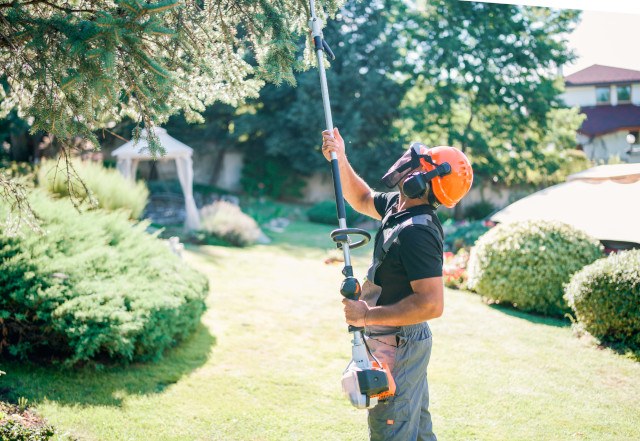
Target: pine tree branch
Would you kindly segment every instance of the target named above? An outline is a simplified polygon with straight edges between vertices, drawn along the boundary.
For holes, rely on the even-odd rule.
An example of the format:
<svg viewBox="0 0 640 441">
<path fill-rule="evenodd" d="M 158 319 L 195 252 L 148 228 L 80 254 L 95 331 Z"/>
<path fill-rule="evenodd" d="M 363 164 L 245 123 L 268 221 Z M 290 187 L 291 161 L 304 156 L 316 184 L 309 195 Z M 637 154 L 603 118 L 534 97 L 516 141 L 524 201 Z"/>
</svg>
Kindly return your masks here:
<svg viewBox="0 0 640 441">
<path fill-rule="evenodd" d="M 128 142 L 131 141 L 127 139 L 107 128 L 103 128 L 102 130 L 103 132 L 105 131 L 107 132 L 116 138 L 120 140 L 126 142 Z M 103 133 L 103 137 L 104 139 L 104 135 Z"/>
<path fill-rule="evenodd" d="M 81 205 L 87 198 L 91 209 L 99 206 L 91 191 L 88 187 L 85 182 L 80 176 L 75 168 L 70 156 L 70 151 L 72 147 L 66 144 L 62 144 L 61 154 L 58 159 L 57 168 L 62 158 L 64 160 L 65 164 L 67 190 L 70 200 L 79 213 L 81 210 Z M 80 191 L 76 190 L 74 182 L 78 182 L 81 187 Z"/>
<path fill-rule="evenodd" d="M 19 52 L 19 50 L 12 38 L 8 35 L 3 34 L 5 33 L 0 33 L 0 35 L 8 44 L 15 52 Z M 11 23 L 6 19 L 4 15 L 0 15 L 0 18 L 9 28 L 13 28 Z"/>
<path fill-rule="evenodd" d="M 7 227 L 5 231 L 8 235 L 17 234 L 22 224 L 26 224 L 30 229 L 41 234 L 42 231 L 39 226 L 38 219 L 27 198 L 27 191 L 26 187 L 15 179 L 7 175 L 3 172 L 0 172 L 0 197 L 8 202 L 10 214 L 14 214 L 16 217 L 7 219 Z"/>
<path fill-rule="evenodd" d="M 94 9 L 76 9 L 58 5 L 54 3 L 47 0 L 30 0 L 22 3 L 16 0 L 15 0 L 10 3 L 0 4 L 0 9 L 16 7 L 29 6 L 43 4 L 50 7 L 64 12 L 71 13 L 81 13 L 85 12 L 90 13 L 95 13 L 98 11 Z"/>
</svg>

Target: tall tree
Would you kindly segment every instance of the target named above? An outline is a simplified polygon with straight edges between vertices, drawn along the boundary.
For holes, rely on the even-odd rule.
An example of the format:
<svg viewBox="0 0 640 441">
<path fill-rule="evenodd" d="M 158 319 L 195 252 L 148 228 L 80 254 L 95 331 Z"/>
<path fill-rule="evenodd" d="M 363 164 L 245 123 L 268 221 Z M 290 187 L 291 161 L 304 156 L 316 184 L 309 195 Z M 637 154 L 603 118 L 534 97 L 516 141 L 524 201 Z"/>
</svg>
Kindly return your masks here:
<svg viewBox="0 0 640 441">
<path fill-rule="evenodd" d="M 403 18 L 406 8 L 402 1 L 390 0 L 377 0 L 366 2 L 352 0 L 347 2 L 334 19 L 328 21 L 323 34 L 337 56 L 327 71 L 334 122 L 346 139 L 349 156 L 365 179 L 376 185 L 383 172 L 405 147 L 404 141 L 393 124 L 401 116 L 400 105 L 410 84 L 407 80 L 411 68 L 401 52 L 400 39 Z M 314 69 L 296 75 L 297 87 L 267 86 L 262 90 L 253 112 L 246 112 L 237 119 L 235 130 L 241 145 L 246 147 L 250 159 L 257 152 L 266 153 L 266 160 L 276 164 L 271 168 L 256 162 L 248 164 L 247 172 L 255 174 L 258 180 L 262 172 L 265 179 L 270 172 L 279 169 L 305 174 L 317 171 L 329 171 L 326 162 L 318 150 L 321 140 L 320 133 L 325 127 L 318 72 Z M 286 191 L 287 186 L 277 186 Z"/>
<path fill-rule="evenodd" d="M 574 56 L 567 46 L 566 37 L 577 23 L 580 14 L 575 11 L 449 0 L 431 0 L 423 12 L 416 12 L 407 31 L 408 52 L 419 60 L 415 72 L 415 87 L 408 99 L 409 119 L 415 121 L 412 130 L 432 142 L 458 146 L 472 157 L 477 175 L 482 178 L 511 182 L 530 182 L 531 169 L 561 166 L 556 151 L 575 146 L 572 137 L 561 135 L 567 132 L 574 134 L 583 119 L 573 110 L 564 108 L 559 96 L 563 88 L 562 78 L 558 74 L 558 67 L 572 60 Z M 546 148 L 551 142 L 555 143 L 555 150 Z"/>
</svg>

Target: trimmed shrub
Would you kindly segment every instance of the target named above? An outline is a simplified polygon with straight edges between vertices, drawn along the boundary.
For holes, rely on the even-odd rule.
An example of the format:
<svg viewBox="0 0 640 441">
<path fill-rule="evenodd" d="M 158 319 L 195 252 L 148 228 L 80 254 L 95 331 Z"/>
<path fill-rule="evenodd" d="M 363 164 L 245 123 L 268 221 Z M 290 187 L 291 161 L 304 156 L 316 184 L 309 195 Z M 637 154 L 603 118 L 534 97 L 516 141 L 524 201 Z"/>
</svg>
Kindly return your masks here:
<svg viewBox="0 0 640 441">
<path fill-rule="evenodd" d="M 145 184 L 140 181 L 134 183 L 123 177 L 117 170 L 105 168 L 100 163 L 74 160 L 72 164 L 74 169 L 87 187 L 89 195 L 81 182 L 74 178 L 74 174 L 71 175 L 71 196 L 79 200 L 83 203 L 92 204 L 92 199 L 96 202 L 98 207 L 111 211 L 122 209 L 128 211 L 130 219 L 138 219 L 142 213 L 146 205 L 149 193 Z M 40 186 L 47 189 L 50 193 L 62 197 L 68 197 L 70 193 L 70 187 L 66 168 L 63 161 L 59 164 L 54 160 L 42 161 L 38 174 L 38 181 Z"/>
<path fill-rule="evenodd" d="M 242 212 L 239 206 L 225 201 L 217 201 L 200 209 L 201 225 L 201 230 L 218 238 L 232 245 L 241 247 L 251 245 L 256 243 L 262 234 L 260 227 L 254 219 Z"/>
<path fill-rule="evenodd" d="M 146 223 L 132 225 L 123 212 L 110 213 L 99 210 L 79 214 L 68 200 L 51 200 L 39 191 L 29 199 L 41 219 L 43 235 L 28 231 L 14 237 L 8 236 L 0 225 L 0 309 L 2 344 L 11 355 L 21 358 L 29 357 L 63 359 L 70 363 L 93 360 L 145 360 L 159 358 L 163 351 L 193 331 L 205 309 L 204 300 L 208 291 L 208 280 L 201 274 L 189 268 L 160 240 L 145 232 Z M 0 203 L 0 218 L 8 214 Z"/>
<path fill-rule="evenodd" d="M 569 305 L 573 310 L 578 321 L 587 332 L 604 342 L 622 344 L 635 349 L 640 349 L 640 250 L 633 250 L 611 255 L 605 259 L 601 259 L 585 267 L 574 275 L 566 288 L 565 295 Z"/>
<path fill-rule="evenodd" d="M 50 426 L 34 427 L 30 427 L 20 424 L 19 420 L 13 419 L 9 419 L 5 421 L 0 421 L 0 440 L 21 441 L 45 441 L 50 440 L 55 433 L 55 430 Z"/>
<path fill-rule="evenodd" d="M 479 202 L 472 204 L 465 208 L 464 213 L 465 217 L 471 220 L 481 220 L 486 218 L 494 212 L 496 208 L 491 202 L 487 201 L 479 201 Z"/>
<path fill-rule="evenodd" d="M 471 253 L 468 268 L 468 287 L 489 299 L 511 304 L 521 310 L 556 316 L 560 316 L 570 310 L 563 296 L 563 285 L 569 282 L 571 275 L 602 256 L 602 247 L 597 240 L 568 225 L 556 222 L 536 221 L 499 225 L 480 237 Z"/>
<path fill-rule="evenodd" d="M 0 440 L 23 441 L 46 441 L 51 439 L 56 433 L 55 429 L 40 417 L 32 412 L 30 409 L 22 409 L 18 406 L 11 405 L 0 401 Z"/>
<path fill-rule="evenodd" d="M 455 252 L 463 248 L 468 249 L 474 245 L 478 239 L 480 237 L 488 231 L 490 227 L 483 221 L 465 222 L 460 223 L 445 225 L 444 230 L 445 235 L 444 240 L 445 250 Z"/>
<path fill-rule="evenodd" d="M 307 216 L 310 222 L 332 225 L 337 225 L 337 217 L 336 204 L 334 200 L 326 200 L 328 201 L 323 201 L 316 204 L 307 210 Z M 346 220 L 349 225 L 351 225 L 361 219 L 361 215 L 345 202 L 346 216 Z"/>
</svg>

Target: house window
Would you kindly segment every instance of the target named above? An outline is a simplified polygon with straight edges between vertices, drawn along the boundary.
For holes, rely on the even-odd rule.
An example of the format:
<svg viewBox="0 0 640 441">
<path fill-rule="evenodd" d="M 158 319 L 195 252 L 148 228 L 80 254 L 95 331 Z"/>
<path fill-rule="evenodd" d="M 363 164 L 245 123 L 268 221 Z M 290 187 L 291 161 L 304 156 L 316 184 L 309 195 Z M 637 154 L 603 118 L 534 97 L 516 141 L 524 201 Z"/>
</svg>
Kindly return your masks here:
<svg viewBox="0 0 640 441">
<path fill-rule="evenodd" d="M 610 88 L 608 87 L 597 87 L 596 90 L 596 100 L 597 104 L 610 104 Z"/>
<path fill-rule="evenodd" d="M 631 86 L 629 85 L 624 85 L 622 86 L 618 85 L 617 88 L 617 94 L 618 102 L 621 103 L 627 103 L 631 101 Z"/>
</svg>

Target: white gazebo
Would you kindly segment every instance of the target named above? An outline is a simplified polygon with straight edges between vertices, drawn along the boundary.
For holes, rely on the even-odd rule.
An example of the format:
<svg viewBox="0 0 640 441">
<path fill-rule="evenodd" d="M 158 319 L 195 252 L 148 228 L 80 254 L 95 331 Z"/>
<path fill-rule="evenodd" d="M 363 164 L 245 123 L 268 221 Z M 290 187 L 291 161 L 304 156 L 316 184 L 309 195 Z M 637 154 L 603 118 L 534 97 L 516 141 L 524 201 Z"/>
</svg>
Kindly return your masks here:
<svg viewBox="0 0 640 441">
<path fill-rule="evenodd" d="M 155 127 L 154 131 L 166 153 L 159 160 L 175 160 L 179 179 L 184 196 L 186 213 L 185 228 L 189 230 L 199 229 L 200 223 L 198 212 L 193 195 L 193 163 L 192 159 L 193 149 L 181 142 L 170 136 L 164 128 Z M 137 166 L 140 161 L 157 159 L 150 154 L 147 138 L 147 132 L 144 128 L 137 144 L 133 141 L 129 141 L 112 152 L 113 156 L 117 157 L 117 169 L 128 179 L 135 180 Z"/>
</svg>

